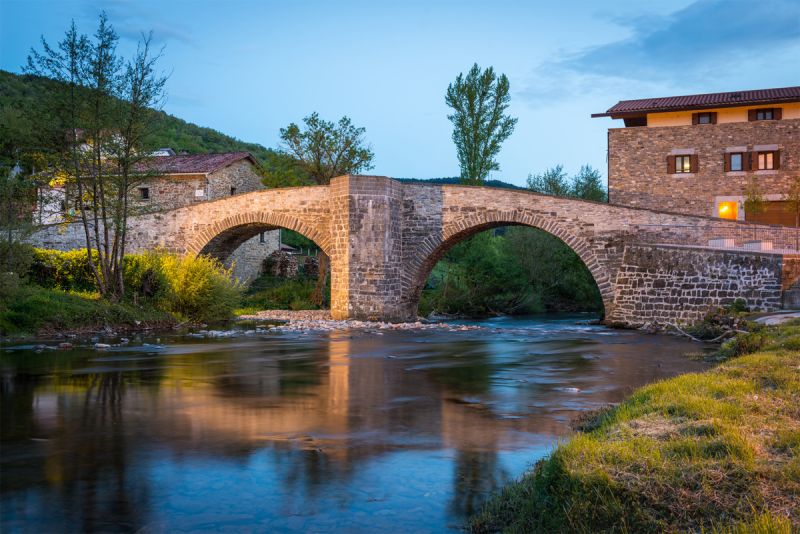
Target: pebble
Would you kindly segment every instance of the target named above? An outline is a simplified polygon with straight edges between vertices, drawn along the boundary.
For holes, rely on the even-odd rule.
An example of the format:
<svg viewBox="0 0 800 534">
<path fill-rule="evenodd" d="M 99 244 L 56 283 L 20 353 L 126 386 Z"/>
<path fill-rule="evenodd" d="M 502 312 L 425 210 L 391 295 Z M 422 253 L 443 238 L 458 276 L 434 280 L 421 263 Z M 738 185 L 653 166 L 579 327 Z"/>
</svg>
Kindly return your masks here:
<svg viewBox="0 0 800 534">
<path fill-rule="evenodd" d="M 96 343 L 95 342 L 94 347 L 96 350 L 106 350 L 110 348 L 112 346 L 111 345 L 103 343 Z"/>
</svg>

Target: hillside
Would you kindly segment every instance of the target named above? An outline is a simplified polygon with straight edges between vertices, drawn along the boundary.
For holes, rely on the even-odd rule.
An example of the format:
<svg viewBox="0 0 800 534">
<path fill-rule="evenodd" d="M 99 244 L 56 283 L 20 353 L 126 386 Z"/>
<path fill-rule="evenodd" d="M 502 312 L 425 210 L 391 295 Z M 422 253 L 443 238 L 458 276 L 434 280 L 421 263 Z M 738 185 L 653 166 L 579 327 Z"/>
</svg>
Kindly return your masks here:
<svg viewBox="0 0 800 534">
<path fill-rule="evenodd" d="M 153 138 L 154 145 L 161 147 L 170 147 L 179 152 L 184 151 L 189 153 L 243 151 L 248 151 L 266 166 L 271 167 L 270 163 L 275 155 L 275 151 L 255 143 L 248 143 L 227 135 L 208 127 L 202 127 L 160 111 L 158 115 L 158 123 Z M 15 74 L 0 69 L 0 109 L 28 110 L 33 108 L 49 85 L 57 82 L 37 76 Z"/>
</svg>

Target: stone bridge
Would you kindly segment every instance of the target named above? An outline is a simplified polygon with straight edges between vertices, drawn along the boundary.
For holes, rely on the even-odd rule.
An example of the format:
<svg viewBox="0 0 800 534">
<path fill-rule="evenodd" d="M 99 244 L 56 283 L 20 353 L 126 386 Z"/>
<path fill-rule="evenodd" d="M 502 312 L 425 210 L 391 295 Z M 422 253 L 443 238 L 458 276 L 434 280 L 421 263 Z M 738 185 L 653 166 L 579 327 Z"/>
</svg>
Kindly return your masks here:
<svg viewBox="0 0 800 534">
<path fill-rule="evenodd" d="M 420 293 L 433 266 L 450 247 L 469 236 L 494 227 L 520 225 L 539 228 L 561 239 L 581 258 L 593 276 L 603 300 L 606 321 L 632 325 L 650 322 L 689 321 L 698 319 L 711 307 L 744 298 L 753 309 L 771 310 L 780 307 L 782 291 L 795 281 L 798 261 L 796 254 L 709 248 L 709 239 L 727 237 L 739 244 L 750 235 L 769 241 L 776 247 L 795 247 L 795 235 L 784 228 L 765 226 L 541 195 L 525 191 L 484 187 L 403 183 L 384 177 L 352 175 L 334 178 L 330 185 L 265 190 L 131 219 L 130 250 L 161 248 L 180 254 L 208 254 L 224 261 L 242 243 L 264 231 L 279 228 L 291 229 L 313 240 L 331 259 L 332 317 L 402 321 L 415 319 Z M 38 241 L 42 244 L 64 249 L 51 238 Z"/>
</svg>

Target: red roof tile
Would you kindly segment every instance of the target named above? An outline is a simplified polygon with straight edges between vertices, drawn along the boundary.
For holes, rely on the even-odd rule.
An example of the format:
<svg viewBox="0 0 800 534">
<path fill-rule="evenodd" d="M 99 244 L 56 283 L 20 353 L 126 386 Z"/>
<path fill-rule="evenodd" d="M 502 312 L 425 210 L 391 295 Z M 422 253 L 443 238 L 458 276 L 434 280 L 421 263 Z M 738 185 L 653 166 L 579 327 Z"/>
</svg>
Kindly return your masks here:
<svg viewBox="0 0 800 534">
<path fill-rule="evenodd" d="M 648 113 L 729 107 L 772 104 L 777 103 L 796 102 L 800 101 L 800 86 L 792 87 L 704 94 L 620 101 L 604 113 L 592 114 L 592 117 L 601 117 L 610 116 L 614 118 Z"/>
<path fill-rule="evenodd" d="M 157 172 L 161 174 L 205 174 L 213 172 L 243 159 L 250 159 L 255 165 L 257 162 L 249 152 L 229 152 L 231 153 L 178 155 L 172 156 L 157 156 L 149 159 L 142 163 L 139 170 L 143 172 Z"/>
</svg>

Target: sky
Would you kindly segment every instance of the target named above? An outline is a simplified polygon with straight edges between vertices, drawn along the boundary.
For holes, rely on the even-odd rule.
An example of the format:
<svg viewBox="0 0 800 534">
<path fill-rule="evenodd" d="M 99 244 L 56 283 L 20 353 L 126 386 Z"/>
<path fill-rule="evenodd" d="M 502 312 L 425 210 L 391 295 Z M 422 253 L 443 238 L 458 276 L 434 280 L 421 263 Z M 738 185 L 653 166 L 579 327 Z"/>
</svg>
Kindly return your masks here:
<svg viewBox="0 0 800 534">
<path fill-rule="evenodd" d="M 316 111 L 328 121 L 348 115 L 355 125 L 366 127 L 366 138 L 375 153 L 373 175 L 426 178 L 460 174 L 444 97 L 448 84 L 476 63 L 508 75 L 511 88 L 510 114 L 519 119 L 514 134 L 505 142 L 498 158 L 500 169 L 490 177 L 523 186 L 527 176 L 561 163 L 571 175 L 586 163 L 606 173 L 607 128 L 622 126 L 609 118 L 590 119 L 590 113 L 603 112 L 619 100 L 800 85 L 800 0 L 688 0 L 402 1 L 89 0 L 0 0 L 0 69 L 20 73 L 32 45 L 38 49 L 41 36 L 55 44 L 73 19 L 82 33 L 93 33 L 100 10 L 105 10 L 120 36 L 120 52 L 130 54 L 143 32 L 153 31 L 154 41 L 164 49 L 160 67 L 169 77 L 165 112 L 246 141 L 279 148 L 279 129 Z"/>
</svg>

